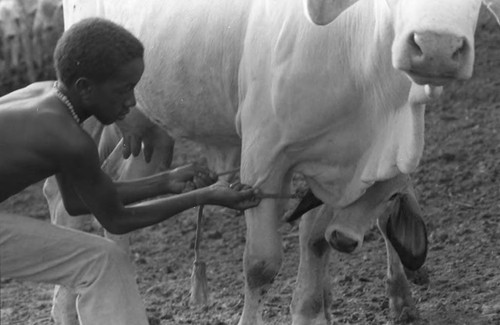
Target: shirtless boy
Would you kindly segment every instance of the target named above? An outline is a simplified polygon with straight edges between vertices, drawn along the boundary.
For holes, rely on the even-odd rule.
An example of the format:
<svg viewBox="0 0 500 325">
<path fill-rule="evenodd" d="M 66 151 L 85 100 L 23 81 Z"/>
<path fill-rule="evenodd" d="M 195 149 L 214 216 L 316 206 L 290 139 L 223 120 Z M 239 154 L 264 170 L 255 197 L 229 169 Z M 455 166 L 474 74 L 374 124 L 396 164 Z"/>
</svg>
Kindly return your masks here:
<svg viewBox="0 0 500 325">
<path fill-rule="evenodd" d="M 103 19 L 90 18 L 73 25 L 60 39 L 53 55 L 58 81 L 36 83 L 0 98 L 0 202 L 29 186 L 52 175 L 56 176 L 66 210 L 72 215 L 92 213 L 107 231 L 121 234 L 158 223 L 194 206 L 206 204 L 219 205 L 242 210 L 259 204 L 257 191 L 247 186 L 239 184 L 231 188 L 220 182 L 213 184 L 216 180 L 208 170 L 192 165 L 138 180 L 115 183 L 101 170 L 96 145 L 90 136 L 81 128 L 80 123 L 92 115 L 105 125 L 124 118 L 135 104 L 134 89 L 144 71 L 143 46 L 136 38 L 122 27 Z M 0 213 L 0 273 L 2 277 L 57 284 L 70 288 L 78 294 L 77 305 L 79 320 L 82 325 L 148 325 L 144 308 L 135 280 L 133 268 L 126 253 L 111 241 L 97 236 L 52 225 L 48 223 L 22 216 Z M 171 187 L 184 183 L 196 183 L 199 188 L 186 193 L 147 201 L 134 205 L 129 204 L 142 200 L 174 192 Z"/>
</svg>

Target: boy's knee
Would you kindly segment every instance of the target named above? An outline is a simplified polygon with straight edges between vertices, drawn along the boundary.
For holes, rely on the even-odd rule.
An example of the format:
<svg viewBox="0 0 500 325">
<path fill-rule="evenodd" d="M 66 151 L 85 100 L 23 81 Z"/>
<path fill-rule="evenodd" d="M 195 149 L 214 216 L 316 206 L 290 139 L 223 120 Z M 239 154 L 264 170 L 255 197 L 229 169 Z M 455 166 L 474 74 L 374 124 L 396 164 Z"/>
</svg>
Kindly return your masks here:
<svg viewBox="0 0 500 325">
<path fill-rule="evenodd" d="M 120 247 L 118 244 L 111 240 L 106 239 L 102 246 L 101 254 L 100 258 L 103 264 L 107 265 L 107 267 L 119 266 L 121 268 L 126 265 L 132 265 L 127 251 Z"/>
<path fill-rule="evenodd" d="M 133 276 L 134 272 L 133 266 L 127 252 L 111 240 L 103 239 L 101 242 L 101 239 L 95 248 L 90 261 L 87 261 L 87 266 L 82 277 L 83 282 L 85 286 L 104 280 L 105 282 L 111 279 L 116 279 L 122 276 Z"/>
</svg>

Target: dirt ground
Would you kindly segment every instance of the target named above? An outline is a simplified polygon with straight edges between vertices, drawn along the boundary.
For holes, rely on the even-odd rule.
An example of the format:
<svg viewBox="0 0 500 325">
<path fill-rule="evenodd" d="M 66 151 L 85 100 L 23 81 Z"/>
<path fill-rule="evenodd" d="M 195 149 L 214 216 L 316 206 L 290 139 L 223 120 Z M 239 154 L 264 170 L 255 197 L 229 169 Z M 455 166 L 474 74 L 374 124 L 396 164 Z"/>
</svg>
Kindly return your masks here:
<svg viewBox="0 0 500 325">
<path fill-rule="evenodd" d="M 458 82 L 445 89 L 445 93 L 438 102 L 428 107 L 426 118 L 426 148 L 420 166 L 413 176 L 428 229 L 430 248 L 425 267 L 429 275 L 428 283 L 420 286 L 412 285 L 412 292 L 425 323 L 435 325 L 500 325 L 500 163 L 500 29 L 484 12 L 476 34 L 476 59 L 474 77 L 466 82 Z M 192 209 L 164 223 L 132 233 L 132 254 L 138 273 L 138 283 L 153 325 L 194 324 L 213 325 L 236 324 L 243 306 L 243 286 L 242 263 L 245 229 L 244 219 L 228 209 L 209 209 L 202 248 L 207 267 L 211 303 L 205 307 L 189 307 L 190 274 L 192 267 L 196 209 Z M 384 243 L 378 232 L 373 230 L 360 250 L 351 255 L 332 252 L 329 267 L 332 297 L 330 312 L 334 324 L 386 324 L 388 319 L 388 300 L 385 293 L 386 257 Z M 18 282 L 4 278 L 1 283 L 1 325 L 33 325 L 52 324 L 50 314 L 52 286 Z M 296 277 L 298 261 L 298 226 L 284 224 L 281 229 L 285 258 L 280 274 L 276 279 L 265 303 L 264 318 L 270 324 L 290 324 L 289 306 Z M 0 205 L 0 210 L 16 212 L 48 221 L 47 207 L 41 194 L 41 184 L 36 184 Z M 176 162 L 181 163 L 185 157 L 181 156 Z"/>
</svg>

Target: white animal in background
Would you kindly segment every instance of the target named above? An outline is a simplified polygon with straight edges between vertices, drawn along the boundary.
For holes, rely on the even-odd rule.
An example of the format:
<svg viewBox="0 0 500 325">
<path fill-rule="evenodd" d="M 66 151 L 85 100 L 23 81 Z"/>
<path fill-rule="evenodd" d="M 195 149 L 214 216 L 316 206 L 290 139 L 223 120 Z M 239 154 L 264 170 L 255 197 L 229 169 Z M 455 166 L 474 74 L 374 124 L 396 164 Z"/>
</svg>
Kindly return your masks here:
<svg viewBox="0 0 500 325">
<path fill-rule="evenodd" d="M 6 73 L 11 77 L 17 78 L 24 64 L 26 68 L 27 81 L 32 82 L 36 81 L 36 74 L 33 61 L 33 52 L 31 36 L 31 24 L 34 16 L 33 1 L 37 0 L 0 0 L 0 25 L 2 40 L 2 49 L 6 67 L 4 73 Z"/>
<path fill-rule="evenodd" d="M 34 59 L 43 77 L 49 77 L 54 75 L 52 64 L 52 55 L 56 45 L 57 41 L 63 32 L 64 28 L 62 0 L 38 0 L 38 2 L 33 24 L 33 37 Z M 46 67 L 49 69 L 44 69 Z"/>
</svg>

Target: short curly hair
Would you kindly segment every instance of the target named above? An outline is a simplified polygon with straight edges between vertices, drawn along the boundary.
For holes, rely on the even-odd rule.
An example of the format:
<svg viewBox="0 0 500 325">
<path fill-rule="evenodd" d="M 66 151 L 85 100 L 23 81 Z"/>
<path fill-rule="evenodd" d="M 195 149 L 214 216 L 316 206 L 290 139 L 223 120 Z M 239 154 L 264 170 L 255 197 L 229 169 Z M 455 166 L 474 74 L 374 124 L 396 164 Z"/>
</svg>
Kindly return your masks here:
<svg viewBox="0 0 500 325">
<path fill-rule="evenodd" d="M 131 33 L 123 27 L 106 19 L 100 18 L 88 18 L 80 21 L 71 26 L 61 37 L 58 41 L 54 53 L 54 65 L 58 78 L 64 83 L 69 86 L 81 77 L 85 77 L 97 82 L 102 82 L 108 79 L 122 66 L 137 58 L 143 58 L 144 52 L 144 48 L 141 42 Z"/>
</svg>

